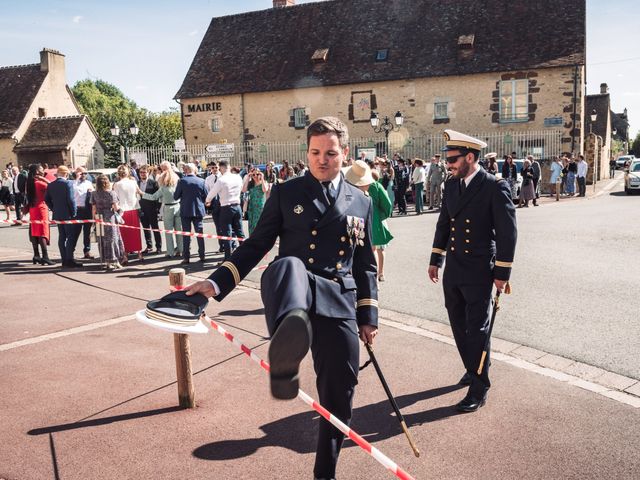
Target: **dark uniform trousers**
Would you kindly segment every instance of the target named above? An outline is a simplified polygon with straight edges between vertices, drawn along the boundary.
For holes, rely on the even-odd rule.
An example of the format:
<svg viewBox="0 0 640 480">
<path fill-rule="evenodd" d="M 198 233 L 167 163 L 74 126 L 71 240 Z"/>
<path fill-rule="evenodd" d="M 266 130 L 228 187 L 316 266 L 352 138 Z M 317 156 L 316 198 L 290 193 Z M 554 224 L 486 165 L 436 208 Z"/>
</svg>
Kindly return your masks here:
<svg viewBox="0 0 640 480">
<path fill-rule="evenodd" d="M 159 224 L 158 217 L 159 215 L 158 202 L 153 201 L 151 205 L 142 202 L 151 202 L 140 200 L 140 221 L 143 228 L 159 230 Z M 156 249 L 160 250 L 162 247 L 162 239 L 160 231 L 153 231 L 153 235 L 155 242 Z M 149 230 L 143 230 L 147 249 L 152 249 L 152 232 Z"/>
<path fill-rule="evenodd" d="M 465 368 L 472 378 L 470 393 L 480 396 L 491 386 L 489 379 L 490 350 L 488 351 L 483 370 L 479 376 L 477 372 L 487 336 L 492 308 L 493 279 L 509 280 L 515 249 L 517 233 L 515 211 L 508 183 L 480 169 L 467 187 L 462 190 L 459 179 L 453 178 L 446 181 L 440 215 L 436 227 L 430 265 L 442 267 L 446 253 L 446 262 L 442 281 L 447 312 L 456 344 Z"/>
<path fill-rule="evenodd" d="M 334 203 L 330 201 L 320 183 L 308 171 L 304 177 L 297 177 L 285 183 L 275 185 L 254 231 L 210 277 L 218 286 L 221 293 L 214 298 L 221 301 L 272 248 L 276 240 L 280 238 L 279 255 L 262 274 L 261 292 L 269 334 L 273 334 L 285 313 L 298 308 L 308 311 L 313 335 L 311 349 L 320 404 L 348 425 L 352 416 L 351 406 L 358 375 L 359 346 L 358 325 L 377 325 L 377 298 L 376 265 L 371 242 L 371 201 L 361 191 L 341 179 Z M 334 478 L 338 458 L 345 436 L 326 420 L 320 419 L 314 474 L 316 478 Z"/>
<path fill-rule="evenodd" d="M 78 230 L 82 230 L 83 242 L 83 253 L 87 254 L 91 251 L 90 235 L 92 224 L 90 223 L 85 223 L 77 226 Z M 79 206 L 77 209 L 77 214 L 76 219 L 81 220 L 89 220 L 93 218 L 91 206 Z M 78 238 L 80 233 L 78 232 Z"/>
</svg>

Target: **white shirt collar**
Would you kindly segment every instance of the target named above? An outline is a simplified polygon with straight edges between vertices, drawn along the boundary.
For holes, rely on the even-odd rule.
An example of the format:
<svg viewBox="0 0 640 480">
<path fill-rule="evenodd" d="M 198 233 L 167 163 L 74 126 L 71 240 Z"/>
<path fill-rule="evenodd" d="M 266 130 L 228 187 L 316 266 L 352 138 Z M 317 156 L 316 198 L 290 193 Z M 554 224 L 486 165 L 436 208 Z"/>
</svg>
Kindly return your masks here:
<svg viewBox="0 0 640 480">
<path fill-rule="evenodd" d="M 481 167 L 476 162 L 476 169 L 471 175 L 464 179 L 465 183 L 466 183 L 466 187 L 468 187 L 473 179 L 478 173 L 479 172 Z"/>
</svg>

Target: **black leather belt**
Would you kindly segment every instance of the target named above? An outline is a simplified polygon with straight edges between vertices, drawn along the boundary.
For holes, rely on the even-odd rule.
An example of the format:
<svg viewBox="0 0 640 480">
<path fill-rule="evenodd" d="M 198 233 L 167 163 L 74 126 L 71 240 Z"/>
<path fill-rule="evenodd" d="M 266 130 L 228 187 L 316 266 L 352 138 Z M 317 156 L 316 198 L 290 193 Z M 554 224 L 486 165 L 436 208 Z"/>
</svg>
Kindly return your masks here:
<svg viewBox="0 0 640 480">
<path fill-rule="evenodd" d="M 232 204 L 225 205 L 222 207 L 227 207 L 238 206 L 241 204 L 237 203 L 230 203 Z"/>
<path fill-rule="evenodd" d="M 167 206 L 170 206 L 179 204 L 179 202 L 175 202 L 173 203 L 166 203 L 163 205 Z"/>
</svg>

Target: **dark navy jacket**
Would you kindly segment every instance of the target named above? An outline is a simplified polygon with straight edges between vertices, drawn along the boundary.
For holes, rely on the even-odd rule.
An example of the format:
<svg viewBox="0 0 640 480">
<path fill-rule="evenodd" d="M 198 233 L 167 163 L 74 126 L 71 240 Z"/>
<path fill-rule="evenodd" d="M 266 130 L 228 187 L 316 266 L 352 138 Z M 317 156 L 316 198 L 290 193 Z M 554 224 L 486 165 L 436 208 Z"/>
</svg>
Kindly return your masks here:
<svg viewBox="0 0 640 480">
<path fill-rule="evenodd" d="M 45 201 L 48 206 L 53 212 L 52 220 L 70 220 L 76 217 L 77 211 L 77 207 L 74 194 L 72 182 L 59 177 L 48 185 L 45 196 Z"/>
<path fill-rule="evenodd" d="M 371 220 L 372 210 L 370 198 L 342 178 L 335 203 L 330 207 L 322 186 L 308 171 L 303 177 L 297 177 L 281 184 L 275 184 L 253 234 L 241 244 L 228 261 L 224 262 L 210 277 L 220 288 L 220 294 L 214 298 L 220 301 L 245 277 L 272 248 L 279 236 L 279 257 L 293 256 L 303 261 L 307 269 L 314 294 L 313 308 L 316 314 L 329 317 L 356 319 L 359 325 L 367 324 L 377 326 L 378 318 L 376 273 L 377 269 L 371 242 Z"/>
<path fill-rule="evenodd" d="M 204 203 L 206 199 L 207 194 L 204 180 L 194 175 L 186 175 L 178 181 L 174 195 L 174 199 L 180 202 L 180 217 L 199 217 L 201 218 L 205 216 L 205 207 Z"/>
<path fill-rule="evenodd" d="M 492 279 L 509 280 L 516 247 L 517 232 L 515 208 L 512 201 L 510 187 L 507 181 L 496 178 L 481 168 L 464 192 L 460 194 L 460 179 L 452 178 L 445 182 L 442 206 L 436 228 L 430 264 L 441 268 L 446 254 L 447 262 L 446 273 L 452 281 L 468 283 L 479 283 Z"/>
</svg>

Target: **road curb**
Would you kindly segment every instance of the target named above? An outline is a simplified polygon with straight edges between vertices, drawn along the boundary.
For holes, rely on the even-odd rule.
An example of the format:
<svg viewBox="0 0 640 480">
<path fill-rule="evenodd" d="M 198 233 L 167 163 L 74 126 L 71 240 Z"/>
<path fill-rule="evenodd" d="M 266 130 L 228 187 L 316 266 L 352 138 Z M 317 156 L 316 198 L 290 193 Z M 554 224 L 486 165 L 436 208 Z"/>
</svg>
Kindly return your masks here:
<svg viewBox="0 0 640 480">
<path fill-rule="evenodd" d="M 627 377 L 596 367 L 501 339 L 492 338 L 492 359 L 566 383 L 601 395 L 636 408 L 640 408 L 640 381 Z M 380 323 L 384 325 L 428 338 L 450 345 L 456 345 L 449 326 L 442 323 L 426 320 L 390 310 L 380 309 Z M 391 319 L 398 316 L 413 323 L 420 323 L 420 326 Z"/>
</svg>

